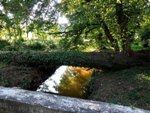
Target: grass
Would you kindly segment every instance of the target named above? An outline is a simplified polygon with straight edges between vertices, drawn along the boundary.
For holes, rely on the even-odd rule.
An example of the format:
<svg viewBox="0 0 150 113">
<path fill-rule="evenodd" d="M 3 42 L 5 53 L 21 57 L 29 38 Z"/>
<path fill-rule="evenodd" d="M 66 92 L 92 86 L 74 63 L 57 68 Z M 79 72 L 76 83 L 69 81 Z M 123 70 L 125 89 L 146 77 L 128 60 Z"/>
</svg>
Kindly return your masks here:
<svg viewBox="0 0 150 113">
<path fill-rule="evenodd" d="M 103 101 L 113 103 L 131 106 L 147 109 L 149 109 L 150 111 L 150 67 L 136 67 L 130 69 L 122 70 L 114 72 L 105 72 L 97 73 L 97 75 L 96 77 L 92 79 L 90 86 L 91 93 L 89 97 L 91 99 Z M 96 89 L 98 90 L 95 90 Z"/>
<path fill-rule="evenodd" d="M 31 85 L 31 83 L 33 83 L 33 80 L 37 82 L 36 83 L 40 82 L 41 81 L 40 74 L 33 68 L 29 67 L 17 66 L 13 65 L 0 62 L 0 86 L 11 87 L 19 87 L 25 89 L 30 89 Z M 34 84 L 32 84 L 33 85 L 34 87 Z"/>
</svg>

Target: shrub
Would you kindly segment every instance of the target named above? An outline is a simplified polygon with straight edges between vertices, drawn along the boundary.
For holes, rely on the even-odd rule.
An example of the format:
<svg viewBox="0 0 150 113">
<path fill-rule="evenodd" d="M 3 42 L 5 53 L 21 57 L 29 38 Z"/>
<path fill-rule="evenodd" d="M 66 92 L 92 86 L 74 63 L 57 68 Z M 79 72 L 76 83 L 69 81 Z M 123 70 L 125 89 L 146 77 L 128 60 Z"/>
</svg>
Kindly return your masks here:
<svg viewBox="0 0 150 113">
<path fill-rule="evenodd" d="M 4 40 L 0 40 L 0 50 L 6 49 L 4 48 L 10 45 L 10 43 L 8 41 Z"/>
<path fill-rule="evenodd" d="M 27 45 L 26 49 L 27 47 L 27 49 L 36 50 L 44 50 L 45 48 L 46 47 L 42 44 L 38 42 L 35 42 L 35 43 Z"/>
<path fill-rule="evenodd" d="M 145 48 L 149 48 L 150 46 L 149 42 L 150 38 L 150 28 L 146 27 L 142 33 L 141 34 L 141 38 L 143 42 L 143 47 Z"/>
</svg>

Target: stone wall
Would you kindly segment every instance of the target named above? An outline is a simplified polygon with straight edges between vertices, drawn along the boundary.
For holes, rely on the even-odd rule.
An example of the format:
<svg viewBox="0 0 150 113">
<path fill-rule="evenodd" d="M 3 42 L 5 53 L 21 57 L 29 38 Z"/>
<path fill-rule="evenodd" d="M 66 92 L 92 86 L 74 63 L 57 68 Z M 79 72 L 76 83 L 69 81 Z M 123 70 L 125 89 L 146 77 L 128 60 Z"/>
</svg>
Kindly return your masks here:
<svg viewBox="0 0 150 113">
<path fill-rule="evenodd" d="M 87 100 L 73 98 L 55 95 L 42 93 L 40 92 L 29 91 L 20 89 L 12 88 L 8 88 L 0 87 L 0 113 L 73 113 L 71 112 L 80 113 L 150 113 L 150 111 L 148 111 L 136 108 L 132 108 L 124 106 L 111 104 L 102 102 Z"/>
</svg>

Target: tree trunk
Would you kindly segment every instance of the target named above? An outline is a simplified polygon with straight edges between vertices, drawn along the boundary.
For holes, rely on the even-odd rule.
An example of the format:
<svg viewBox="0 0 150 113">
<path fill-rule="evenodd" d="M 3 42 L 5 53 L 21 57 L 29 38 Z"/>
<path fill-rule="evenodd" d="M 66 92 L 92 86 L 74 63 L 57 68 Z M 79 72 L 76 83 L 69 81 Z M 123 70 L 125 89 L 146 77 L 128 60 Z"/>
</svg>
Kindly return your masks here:
<svg viewBox="0 0 150 113">
<path fill-rule="evenodd" d="M 102 21 L 102 26 L 104 30 L 105 34 L 107 38 L 110 42 L 114 48 L 116 50 L 114 51 L 119 51 L 119 48 L 117 42 L 113 37 L 106 23 L 102 20 L 101 23 Z"/>
<path fill-rule="evenodd" d="M 99 24 L 100 23 L 101 24 L 107 39 L 111 44 L 113 48 L 114 46 L 115 51 L 119 51 L 118 43 L 117 42 L 112 35 L 108 26 L 104 20 L 102 19 L 100 14 L 97 14 L 95 15 L 98 20 L 100 20 Z"/>
<path fill-rule="evenodd" d="M 130 44 L 131 42 L 128 31 L 128 23 L 129 19 L 127 14 L 125 12 L 123 6 L 122 0 L 120 2 L 116 3 L 116 12 L 117 22 L 120 28 L 120 37 L 122 41 L 122 47 L 123 51 L 127 52 L 128 51 L 130 50 Z"/>
</svg>

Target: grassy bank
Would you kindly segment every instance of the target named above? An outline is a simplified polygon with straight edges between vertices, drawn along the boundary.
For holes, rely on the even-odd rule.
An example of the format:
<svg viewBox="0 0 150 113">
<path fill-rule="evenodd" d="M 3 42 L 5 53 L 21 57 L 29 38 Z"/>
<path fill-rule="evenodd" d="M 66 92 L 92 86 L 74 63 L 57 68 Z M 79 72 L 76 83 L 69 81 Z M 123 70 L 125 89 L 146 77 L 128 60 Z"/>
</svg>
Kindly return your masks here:
<svg viewBox="0 0 150 113">
<path fill-rule="evenodd" d="M 9 87 L 16 87 L 24 89 L 35 90 L 40 86 L 38 85 L 42 85 L 40 84 L 51 75 L 55 71 L 56 67 L 52 67 L 36 66 L 38 67 L 22 66 L 24 65 L 19 66 L 15 64 L 9 64 L 5 62 L 0 62 L 0 86 Z"/>
<path fill-rule="evenodd" d="M 35 86 L 36 85 L 35 83 L 41 82 L 41 74 L 36 69 L 31 67 L 17 66 L 4 63 L 0 62 L 0 86 L 11 87 L 17 87 L 25 89 L 30 89 L 30 88 Z"/>
<path fill-rule="evenodd" d="M 113 103 L 125 105 L 133 106 L 150 110 L 150 67 L 136 67 L 128 69 L 112 72 L 102 72 L 96 73 L 96 77 L 93 78 L 90 84 L 90 94 L 89 99 L 96 100 Z"/>
</svg>

